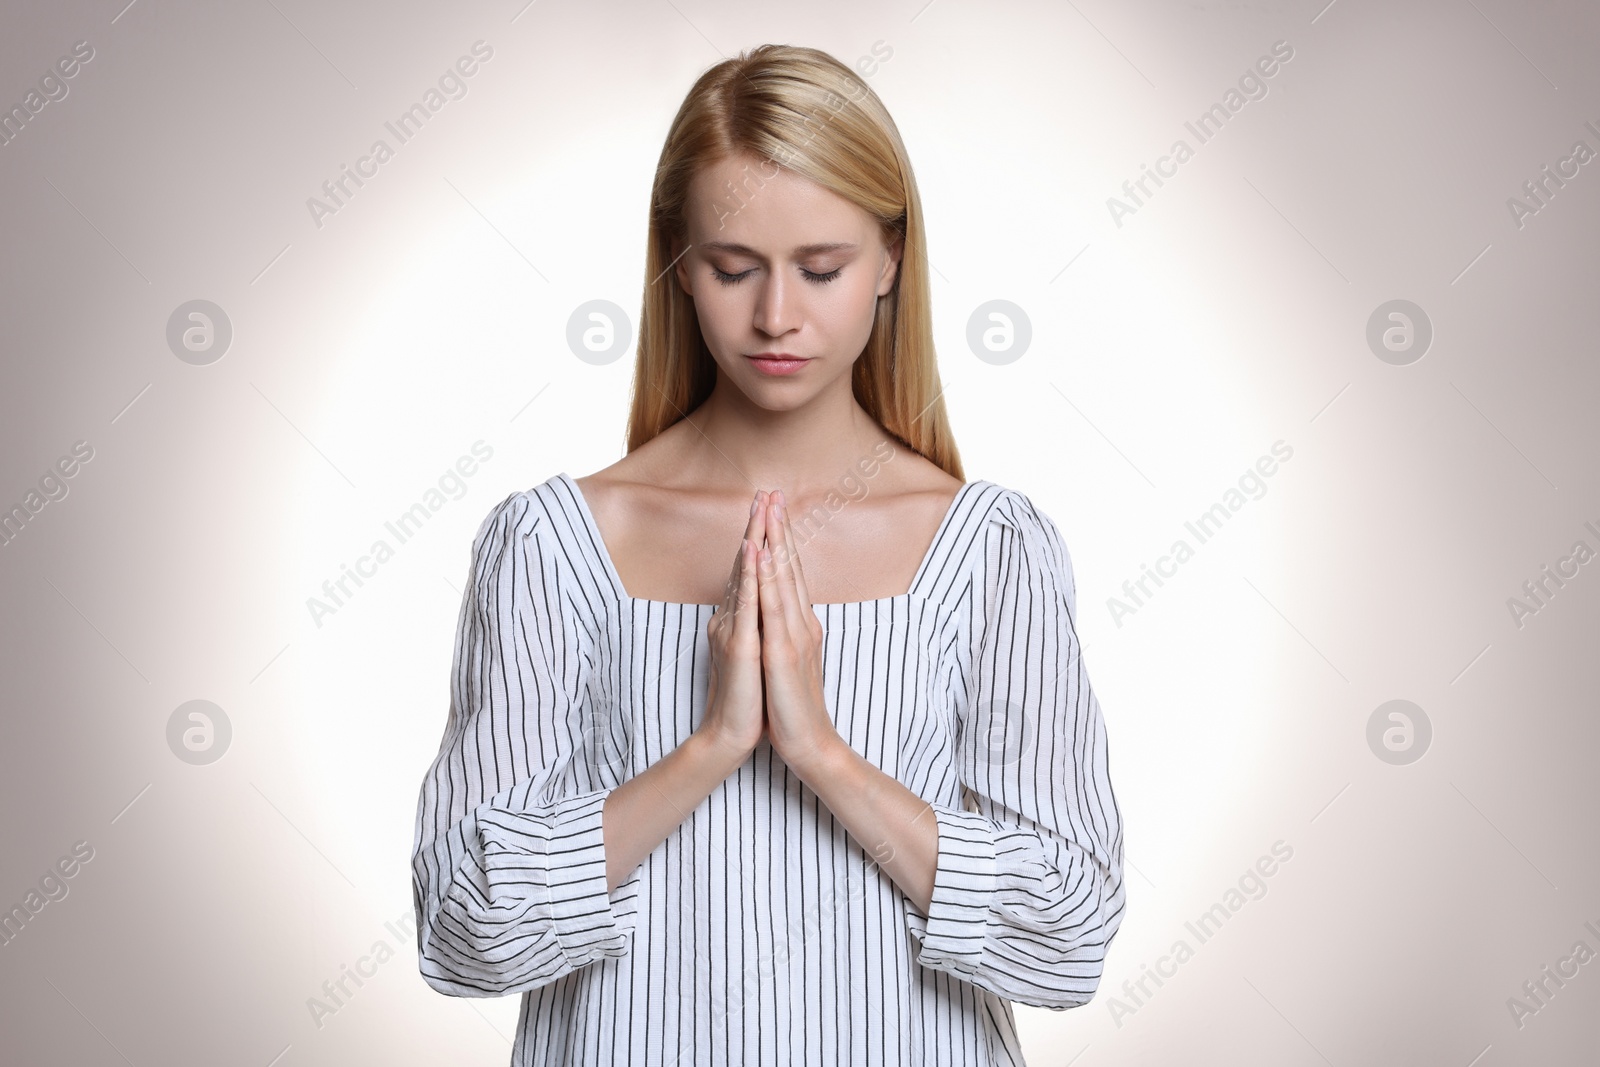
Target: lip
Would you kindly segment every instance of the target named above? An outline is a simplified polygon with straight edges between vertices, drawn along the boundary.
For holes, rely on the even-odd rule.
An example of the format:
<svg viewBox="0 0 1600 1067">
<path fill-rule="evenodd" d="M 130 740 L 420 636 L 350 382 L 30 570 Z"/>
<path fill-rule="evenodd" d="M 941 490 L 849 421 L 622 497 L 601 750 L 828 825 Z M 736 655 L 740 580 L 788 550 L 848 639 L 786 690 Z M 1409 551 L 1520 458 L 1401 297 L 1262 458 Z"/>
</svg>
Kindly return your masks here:
<svg viewBox="0 0 1600 1067">
<path fill-rule="evenodd" d="M 810 360 L 783 353 L 763 353 L 746 357 L 755 368 L 763 374 L 779 376 L 792 374 L 801 369 Z"/>
</svg>

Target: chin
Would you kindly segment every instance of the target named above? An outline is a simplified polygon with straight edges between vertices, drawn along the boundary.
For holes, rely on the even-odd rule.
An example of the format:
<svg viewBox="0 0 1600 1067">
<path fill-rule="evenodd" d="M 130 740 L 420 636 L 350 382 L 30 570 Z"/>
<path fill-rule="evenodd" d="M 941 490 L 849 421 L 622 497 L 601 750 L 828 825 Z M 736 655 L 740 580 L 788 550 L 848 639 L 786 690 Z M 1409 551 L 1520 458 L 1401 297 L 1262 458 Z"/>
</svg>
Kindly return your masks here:
<svg viewBox="0 0 1600 1067">
<path fill-rule="evenodd" d="M 791 388 L 783 389 L 767 386 L 767 383 L 756 383 L 755 387 L 744 391 L 745 398 L 755 407 L 774 413 L 793 411 L 803 407 L 814 399 L 817 394 L 815 390 L 802 393 Z"/>
</svg>

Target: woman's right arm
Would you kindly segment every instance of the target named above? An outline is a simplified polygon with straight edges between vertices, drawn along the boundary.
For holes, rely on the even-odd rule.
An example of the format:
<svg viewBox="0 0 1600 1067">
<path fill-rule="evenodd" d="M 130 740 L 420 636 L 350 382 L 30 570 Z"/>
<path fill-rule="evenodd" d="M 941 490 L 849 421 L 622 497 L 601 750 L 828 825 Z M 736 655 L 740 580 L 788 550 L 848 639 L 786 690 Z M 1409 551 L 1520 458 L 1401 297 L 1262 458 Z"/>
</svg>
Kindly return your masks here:
<svg viewBox="0 0 1600 1067">
<path fill-rule="evenodd" d="M 599 959 L 624 956 L 632 947 L 641 862 L 749 753 L 738 754 L 739 733 L 718 726 L 728 718 L 709 709 L 703 728 L 652 767 L 613 789 L 594 778 L 585 748 L 599 734 L 583 699 L 592 654 L 561 577 L 559 554 L 542 552 L 537 528 L 545 515 L 533 495 L 514 492 L 492 510 L 474 538 L 470 579 L 458 622 L 450 715 L 441 746 L 422 784 L 412 862 L 420 972 L 435 991 L 463 997 L 501 996 L 537 988 Z"/>
<path fill-rule="evenodd" d="M 612 891 L 629 880 L 646 856 L 685 821 L 690 813 L 749 756 L 735 753 L 702 732 L 695 732 L 651 767 L 612 790 L 604 805 L 607 891 Z"/>
<path fill-rule="evenodd" d="M 762 533 L 761 510 L 754 506 L 727 583 L 722 607 L 710 617 L 707 627 L 711 666 L 706 713 L 697 731 L 658 762 L 615 789 L 606 802 L 608 867 L 607 886 L 613 889 L 623 883 L 647 856 L 734 770 L 745 761 L 764 733 L 756 555 Z"/>
</svg>

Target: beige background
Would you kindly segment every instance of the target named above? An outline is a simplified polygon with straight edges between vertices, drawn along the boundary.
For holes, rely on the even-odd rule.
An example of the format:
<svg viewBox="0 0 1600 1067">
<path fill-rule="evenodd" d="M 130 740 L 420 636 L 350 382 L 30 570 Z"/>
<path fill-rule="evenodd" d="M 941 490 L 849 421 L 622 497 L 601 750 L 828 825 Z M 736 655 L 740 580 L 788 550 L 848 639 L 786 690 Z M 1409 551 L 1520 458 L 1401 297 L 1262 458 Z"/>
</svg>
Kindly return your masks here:
<svg viewBox="0 0 1600 1067">
<path fill-rule="evenodd" d="M 667 122 L 706 66 L 765 40 L 814 45 L 869 69 L 914 159 L 928 220 L 942 375 L 968 475 L 1021 489 L 1058 522 L 1075 560 L 1085 655 L 1108 721 L 1114 782 L 1126 818 L 1129 908 L 1094 1003 L 1066 1013 L 1017 1008 L 1032 1065 L 1583 1064 L 1600 1043 L 1600 962 L 1588 962 L 1520 1025 L 1507 1002 L 1582 943 L 1600 953 L 1596 714 L 1600 563 L 1587 563 L 1520 626 L 1508 602 L 1582 542 L 1600 551 L 1595 308 L 1600 162 L 1588 162 L 1520 226 L 1507 202 L 1582 142 L 1600 152 L 1600 14 L 1589 2 L 1035 3 L 611 4 L 112 3 L 10 4 L 0 36 L 0 107 L 16 106 L 80 40 L 94 55 L 0 152 L 5 358 L 0 404 L 0 508 L 21 504 L 79 440 L 94 452 L 0 555 L 6 727 L 0 758 L 0 908 L 19 903 L 78 841 L 94 854 L 0 954 L 2 1058 L 29 1064 L 505 1064 L 518 1001 L 447 999 L 424 986 L 414 967 L 408 861 L 418 785 L 444 728 L 452 637 L 473 532 L 492 504 L 561 470 L 583 475 L 618 458 L 632 356 L 595 366 L 567 345 L 568 317 L 589 300 L 638 312 L 649 183 Z M 315 221 L 307 204 L 480 39 L 493 57 L 334 214 Z M 334 614 L 313 617 L 313 598 L 481 439 L 493 454 Z M 1293 454 L 1131 615 L 1107 606 L 1231 489 L 1280 440 Z M 1368 347 L 1368 318 L 1391 299 L 1420 306 L 1434 332 L 1423 358 L 1395 366 Z M 1393 766 L 1368 746 L 1368 719 L 1395 698 L 1420 706 L 1433 730 L 1423 759 Z M 196 366 L 167 345 L 168 318 L 201 298 L 222 308 L 233 334 L 223 358 Z M 220 707 L 233 733 L 220 760 L 191 766 L 168 745 L 168 721 L 194 699 Z M 968 346 L 969 319 L 993 299 L 1018 307 L 1033 336 L 1020 358 L 995 364 Z M 1294 54 L 1208 143 L 1185 130 L 1281 40 Z M 1106 203 L 1181 137 L 1195 152 L 1119 227 Z M 396 953 L 320 1026 L 306 1002 L 381 942 Z M 1277 841 L 1292 852 L 1253 899 L 1228 894 Z M 1204 944 L 1185 925 L 1230 899 L 1239 906 Z"/>
</svg>

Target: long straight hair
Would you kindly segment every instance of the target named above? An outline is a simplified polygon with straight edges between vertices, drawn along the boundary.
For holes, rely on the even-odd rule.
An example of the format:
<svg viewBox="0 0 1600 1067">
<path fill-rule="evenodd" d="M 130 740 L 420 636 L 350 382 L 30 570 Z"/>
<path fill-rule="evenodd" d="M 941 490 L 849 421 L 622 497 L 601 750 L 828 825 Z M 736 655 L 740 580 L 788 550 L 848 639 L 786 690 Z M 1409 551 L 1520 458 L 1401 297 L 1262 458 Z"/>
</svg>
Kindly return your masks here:
<svg viewBox="0 0 1600 1067">
<path fill-rule="evenodd" d="M 762 161 L 748 181 L 756 187 L 783 167 L 829 190 L 877 218 L 885 243 L 903 237 L 903 251 L 892 290 L 878 299 L 871 334 L 851 373 L 855 400 L 893 437 L 961 481 L 966 480 L 945 410 L 934 350 L 924 224 L 914 175 L 897 128 L 879 98 L 855 72 L 825 52 L 807 47 L 767 44 L 712 66 L 692 86 L 668 130 L 652 189 L 644 288 L 626 447 L 630 453 L 697 408 L 712 392 L 718 370 L 703 338 L 692 299 L 675 280 L 672 241 L 687 245 L 687 199 L 692 178 L 703 167 L 746 155 Z"/>
</svg>

